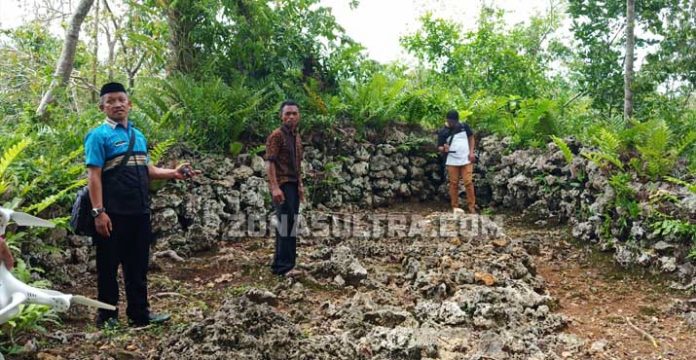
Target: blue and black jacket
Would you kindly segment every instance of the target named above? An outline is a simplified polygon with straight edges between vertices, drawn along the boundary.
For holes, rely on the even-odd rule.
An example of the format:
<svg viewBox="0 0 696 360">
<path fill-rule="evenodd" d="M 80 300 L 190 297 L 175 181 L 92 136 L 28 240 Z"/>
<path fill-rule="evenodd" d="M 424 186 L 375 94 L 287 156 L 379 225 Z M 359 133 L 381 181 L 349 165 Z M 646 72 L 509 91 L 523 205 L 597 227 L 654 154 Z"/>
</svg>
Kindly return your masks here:
<svg viewBox="0 0 696 360">
<path fill-rule="evenodd" d="M 104 206 L 108 213 L 124 215 L 140 215 L 149 213 L 150 202 L 148 189 L 149 185 L 147 143 L 144 135 L 129 122 L 127 128 L 110 119 L 106 119 L 103 124 L 91 130 L 87 135 L 84 142 L 85 156 L 85 162 L 87 167 L 97 167 L 102 169 L 102 193 Z M 132 155 L 124 166 L 119 166 L 128 149 L 131 131 L 135 133 L 135 137 Z"/>
</svg>

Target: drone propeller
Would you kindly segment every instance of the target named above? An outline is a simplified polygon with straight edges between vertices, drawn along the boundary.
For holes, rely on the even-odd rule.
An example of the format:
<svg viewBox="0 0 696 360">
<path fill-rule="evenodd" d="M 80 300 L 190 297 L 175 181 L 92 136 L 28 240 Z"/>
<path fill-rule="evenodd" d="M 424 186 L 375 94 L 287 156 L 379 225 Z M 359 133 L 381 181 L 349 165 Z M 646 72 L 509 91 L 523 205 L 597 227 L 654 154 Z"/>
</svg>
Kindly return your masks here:
<svg viewBox="0 0 696 360">
<path fill-rule="evenodd" d="M 5 233 L 6 227 L 11 220 L 15 221 L 18 225 L 23 226 L 30 226 L 49 227 L 51 228 L 55 226 L 52 222 L 24 213 L 1 207 L 0 208 L 0 235 L 3 235 Z"/>
<path fill-rule="evenodd" d="M 73 295 L 65 294 L 61 292 L 53 290 L 45 289 L 39 289 L 44 293 L 51 296 L 64 297 L 66 296 L 70 297 L 70 302 L 91 307 L 103 309 L 108 310 L 116 310 L 115 306 L 108 304 L 79 295 Z"/>
<path fill-rule="evenodd" d="M 115 306 L 108 304 L 92 299 L 79 295 L 72 295 L 71 302 L 82 305 L 101 309 L 110 310 L 116 310 Z"/>
<path fill-rule="evenodd" d="M 55 224 L 51 222 L 28 214 L 21 212 L 12 212 L 10 217 L 20 226 L 45 227 L 51 228 L 55 227 Z"/>
</svg>

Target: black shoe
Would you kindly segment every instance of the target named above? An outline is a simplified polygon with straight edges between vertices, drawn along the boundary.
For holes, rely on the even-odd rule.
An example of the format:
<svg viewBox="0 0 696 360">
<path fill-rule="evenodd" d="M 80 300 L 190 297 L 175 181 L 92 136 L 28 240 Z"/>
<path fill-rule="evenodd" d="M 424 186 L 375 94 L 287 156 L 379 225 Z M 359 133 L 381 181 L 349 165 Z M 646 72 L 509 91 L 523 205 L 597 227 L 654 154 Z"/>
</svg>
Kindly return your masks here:
<svg viewBox="0 0 696 360">
<path fill-rule="evenodd" d="M 118 327 L 119 323 L 117 318 L 112 317 L 108 318 L 105 318 L 97 317 L 96 322 L 97 329 L 112 328 Z"/>
<path fill-rule="evenodd" d="M 153 324 L 153 325 L 162 324 L 170 320 L 171 317 L 170 314 L 163 313 L 161 314 L 156 314 L 150 313 L 147 320 L 143 321 L 134 321 L 132 320 L 129 322 L 131 326 L 139 327 L 148 325 Z"/>
</svg>

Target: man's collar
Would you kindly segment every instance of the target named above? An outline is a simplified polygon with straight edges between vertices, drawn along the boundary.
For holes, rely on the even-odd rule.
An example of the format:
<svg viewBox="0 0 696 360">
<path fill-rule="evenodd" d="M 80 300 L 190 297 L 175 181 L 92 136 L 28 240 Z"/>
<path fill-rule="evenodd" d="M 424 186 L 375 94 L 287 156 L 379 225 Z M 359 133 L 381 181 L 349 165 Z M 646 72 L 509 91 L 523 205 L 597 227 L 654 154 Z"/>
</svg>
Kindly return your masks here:
<svg viewBox="0 0 696 360">
<path fill-rule="evenodd" d="M 282 124 L 281 127 L 284 131 L 292 135 L 295 135 L 295 129 L 294 129 L 288 125 L 284 124 Z"/>
<path fill-rule="evenodd" d="M 121 125 L 121 124 L 107 117 L 105 120 L 105 123 L 111 127 L 112 129 L 116 129 L 117 126 Z M 130 123 L 128 120 L 127 124 L 130 125 Z"/>
</svg>

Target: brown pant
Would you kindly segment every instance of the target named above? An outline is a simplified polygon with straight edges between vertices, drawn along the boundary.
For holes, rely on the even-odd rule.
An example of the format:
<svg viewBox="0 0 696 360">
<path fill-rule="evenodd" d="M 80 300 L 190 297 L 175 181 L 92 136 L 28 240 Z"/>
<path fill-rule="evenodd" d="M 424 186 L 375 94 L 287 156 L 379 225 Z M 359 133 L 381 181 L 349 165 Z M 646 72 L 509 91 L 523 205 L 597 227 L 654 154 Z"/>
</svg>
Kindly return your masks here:
<svg viewBox="0 0 696 360">
<path fill-rule="evenodd" d="M 473 163 L 461 166 L 447 166 L 449 181 L 449 194 L 452 208 L 459 208 L 459 183 L 460 177 L 463 181 L 465 186 L 468 210 L 471 214 L 475 212 L 475 194 L 473 182 Z"/>
</svg>

